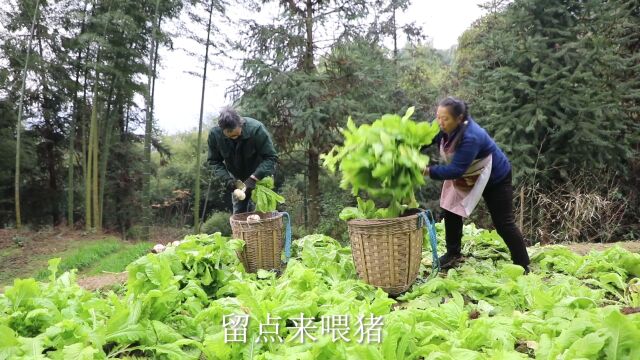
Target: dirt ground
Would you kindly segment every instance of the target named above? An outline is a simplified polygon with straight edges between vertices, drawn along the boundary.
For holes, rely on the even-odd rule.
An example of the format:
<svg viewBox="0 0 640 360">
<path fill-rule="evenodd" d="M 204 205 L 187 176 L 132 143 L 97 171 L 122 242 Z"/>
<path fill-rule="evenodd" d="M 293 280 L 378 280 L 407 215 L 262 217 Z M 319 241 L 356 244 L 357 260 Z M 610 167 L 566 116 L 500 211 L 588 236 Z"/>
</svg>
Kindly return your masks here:
<svg viewBox="0 0 640 360">
<path fill-rule="evenodd" d="M 584 255 L 588 254 L 591 250 L 602 251 L 608 248 L 613 246 L 618 245 L 627 250 L 631 252 L 640 253 L 640 240 L 635 241 L 625 241 L 609 243 L 583 243 L 567 244 L 563 244 L 573 251 L 580 255 Z"/>
<path fill-rule="evenodd" d="M 127 281 L 128 273 L 123 271 L 122 273 L 108 274 L 104 274 L 92 276 L 85 277 L 78 280 L 78 284 L 85 289 L 89 291 L 92 291 L 105 288 L 111 286 L 115 284 L 123 284 Z"/>
<path fill-rule="evenodd" d="M 0 274 L 3 274 L 2 278 L 10 278 L 12 274 L 18 275 L 31 273 L 47 267 L 47 260 L 51 255 L 60 253 L 74 247 L 81 241 L 87 241 L 103 239 L 106 234 L 89 234 L 79 231 L 60 227 L 53 230 L 47 230 L 35 232 L 18 232 L 13 229 L 0 229 Z"/>
<path fill-rule="evenodd" d="M 110 234 L 92 234 L 81 231 L 63 228 L 52 230 L 19 234 L 13 229 L 0 229 L 0 273 L 7 275 L 35 271 L 46 267 L 46 260 L 53 254 L 59 253 L 73 247 L 76 242 L 101 239 Z M 125 271 L 121 273 L 109 273 L 92 276 L 80 277 L 78 281 L 79 285 L 90 291 L 105 288 L 112 285 L 125 283 L 128 275 Z M 613 246 L 618 245 L 632 252 L 640 253 L 640 241 L 625 241 L 610 243 L 587 243 L 563 244 L 580 255 L 584 255 L 593 250 L 604 250 Z M 163 243 L 182 238 L 184 234 L 171 234 L 166 231 L 156 231 L 152 233 L 153 242 Z M 19 246 L 22 251 L 15 251 Z M 118 234 L 111 234 L 117 238 Z M 41 261 L 34 261 L 34 259 L 41 259 Z"/>
<path fill-rule="evenodd" d="M 107 232 L 99 233 L 88 233 L 84 231 L 61 226 L 56 228 L 37 231 L 25 231 L 19 232 L 14 229 L 0 229 L 0 277 L 7 284 L 11 282 L 13 278 L 30 276 L 47 267 L 47 260 L 61 253 L 93 240 L 100 240 L 110 236 L 120 239 L 120 234 Z M 125 282 L 127 277 L 126 273 L 119 274 L 106 274 L 84 278 L 80 274 L 78 282 L 86 288 L 92 290 L 104 287 L 119 282 Z M 186 234 L 185 230 L 179 229 L 152 228 L 151 233 L 152 241 L 158 243 L 166 243 L 184 238 Z M 0 283 L 0 293 L 3 287 Z"/>
</svg>

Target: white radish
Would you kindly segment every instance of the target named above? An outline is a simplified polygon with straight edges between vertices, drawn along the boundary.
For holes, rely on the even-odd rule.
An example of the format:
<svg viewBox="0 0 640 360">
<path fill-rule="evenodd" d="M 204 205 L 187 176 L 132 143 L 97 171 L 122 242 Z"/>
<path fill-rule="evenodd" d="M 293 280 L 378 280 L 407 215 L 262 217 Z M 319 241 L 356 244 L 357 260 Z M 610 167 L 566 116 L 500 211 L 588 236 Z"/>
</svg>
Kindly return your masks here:
<svg viewBox="0 0 640 360">
<path fill-rule="evenodd" d="M 260 221 L 260 216 L 256 214 L 251 215 L 247 216 L 247 222 L 256 222 Z"/>
<path fill-rule="evenodd" d="M 156 253 L 160 253 L 164 251 L 165 250 L 165 246 L 161 244 L 157 244 L 153 247 L 152 252 Z"/>
<path fill-rule="evenodd" d="M 241 189 L 235 189 L 233 193 L 237 200 L 243 200 L 247 197 L 246 196 L 245 192 Z"/>
<path fill-rule="evenodd" d="M 172 246 L 177 246 L 181 244 L 181 242 L 179 241 L 173 241 L 172 244 Z"/>
</svg>

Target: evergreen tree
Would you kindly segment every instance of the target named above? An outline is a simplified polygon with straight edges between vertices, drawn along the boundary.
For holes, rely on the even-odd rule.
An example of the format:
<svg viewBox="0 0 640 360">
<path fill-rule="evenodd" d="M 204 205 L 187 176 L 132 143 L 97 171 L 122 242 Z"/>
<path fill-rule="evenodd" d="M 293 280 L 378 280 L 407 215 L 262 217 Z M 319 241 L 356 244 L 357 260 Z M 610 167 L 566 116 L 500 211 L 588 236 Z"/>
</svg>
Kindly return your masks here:
<svg viewBox="0 0 640 360">
<path fill-rule="evenodd" d="M 624 173 L 633 154 L 629 149 L 638 133 L 620 100 L 637 91 L 637 87 L 621 77 L 629 68 L 629 63 L 617 54 L 618 41 L 602 32 L 602 25 L 611 25 L 611 19 L 602 22 L 607 16 L 607 8 L 602 1 L 575 1 L 519 0 L 509 5 L 501 12 L 491 13 L 464 36 L 460 45 L 457 72 L 460 79 L 461 92 L 469 96 L 472 112 L 499 142 L 510 156 L 517 179 L 549 185 L 567 179 L 571 173 L 583 169 L 598 171 L 608 168 Z"/>
<path fill-rule="evenodd" d="M 282 152 L 304 152 L 306 159 L 306 176 L 308 180 L 308 225 L 314 227 L 318 224 L 320 215 L 320 172 L 319 155 L 329 149 L 335 139 L 336 128 L 345 122 L 347 114 L 370 114 L 389 110 L 390 89 L 394 83 L 391 72 L 392 68 L 377 61 L 388 58 L 380 48 L 368 41 L 362 42 L 369 28 L 365 17 L 373 10 L 373 4 L 363 1 L 346 1 L 328 2 L 313 0 L 299 1 L 280 1 L 282 12 L 274 24 L 262 25 L 252 22 L 243 37 L 247 40 L 239 46 L 247 51 L 247 58 L 244 62 L 238 85 L 234 90 L 237 96 L 242 95 L 240 102 L 244 112 L 268 123 L 273 130 L 274 137 Z M 366 102 L 360 103 L 354 99 L 365 93 L 370 96 L 360 98 Z"/>
</svg>

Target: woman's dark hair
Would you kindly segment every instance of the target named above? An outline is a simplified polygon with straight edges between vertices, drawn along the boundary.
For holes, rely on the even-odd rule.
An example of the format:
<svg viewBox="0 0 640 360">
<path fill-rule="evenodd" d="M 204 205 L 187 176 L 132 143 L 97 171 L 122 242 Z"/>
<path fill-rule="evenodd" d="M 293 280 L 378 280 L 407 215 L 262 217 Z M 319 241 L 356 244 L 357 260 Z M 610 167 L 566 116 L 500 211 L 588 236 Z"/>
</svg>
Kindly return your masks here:
<svg viewBox="0 0 640 360">
<path fill-rule="evenodd" d="M 466 102 L 460 99 L 453 97 L 447 97 L 439 102 L 438 107 L 447 107 L 452 115 L 456 119 L 462 115 L 462 121 L 461 128 L 454 137 L 444 144 L 447 149 L 451 148 L 453 149 L 457 148 L 458 145 L 462 139 L 468 125 L 468 120 L 470 119 L 469 112 L 469 107 Z"/>
<path fill-rule="evenodd" d="M 439 102 L 438 106 L 443 107 L 448 107 L 453 117 L 457 119 L 462 114 L 462 120 L 465 121 L 469 119 L 469 108 L 468 104 L 464 101 L 460 99 L 453 97 L 447 97 Z"/>
<path fill-rule="evenodd" d="M 228 107 L 223 107 L 220 111 L 218 118 L 218 125 L 221 129 L 226 130 L 233 130 L 237 128 L 242 126 L 244 122 L 242 118 L 238 114 L 234 108 Z"/>
</svg>

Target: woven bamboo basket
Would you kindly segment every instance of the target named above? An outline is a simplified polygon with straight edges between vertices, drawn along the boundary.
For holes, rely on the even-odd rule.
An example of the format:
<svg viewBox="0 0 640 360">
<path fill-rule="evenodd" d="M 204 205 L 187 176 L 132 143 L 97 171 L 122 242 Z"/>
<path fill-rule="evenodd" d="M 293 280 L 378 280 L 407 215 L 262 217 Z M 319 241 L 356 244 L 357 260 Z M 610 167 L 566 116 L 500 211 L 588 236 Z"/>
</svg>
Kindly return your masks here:
<svg viewBox="0 0 640 360">
<path fill-rule="evenodd" d="M 418 214 L 389 219 L 356 219 L 348 221 L 348 228 L 351 244 L 353 257 L 358 275 L 361 279 L 369 284 L 379 287 L 391 295 L 396 295 L 406 291 L 415 281 L 418 275 L 422 253 L 422 244 L 424 237 L 424 225 L 419 221 Z"/>
<path fill-rule="evenodd" d="M 232 215 L 230 219 L 233 238 L 241 239 L 245 241 L 245 248 L 237 253 L 247 272 L 255 273 L 258 269 L 273 270 L 281 270 L 282 266 L 281 256 L 284 245 L 283 234 L 283 213 L 276 212 L 268 213 L 249 212 Z M 261 220 L 257 221 L 247 222 L 247 216 L 255 214 L 259 215 Z"/>
</svg>

